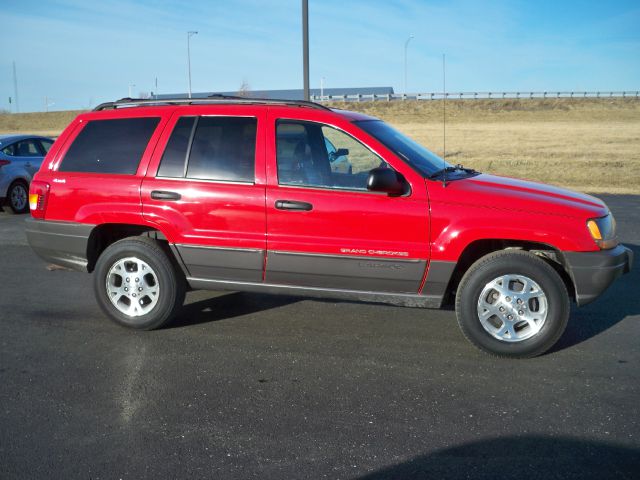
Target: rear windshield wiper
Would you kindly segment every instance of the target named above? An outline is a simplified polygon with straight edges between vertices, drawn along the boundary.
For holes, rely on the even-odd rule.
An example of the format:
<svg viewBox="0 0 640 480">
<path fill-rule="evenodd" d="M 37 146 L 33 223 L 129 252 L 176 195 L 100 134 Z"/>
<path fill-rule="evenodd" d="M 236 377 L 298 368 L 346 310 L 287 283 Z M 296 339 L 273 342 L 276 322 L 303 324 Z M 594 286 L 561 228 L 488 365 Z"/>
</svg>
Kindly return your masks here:
<svg viewBox="0 0 640 480">
<path fill-rule="evenodd" d="M 479 173 L 475 170 L 470 168 L 464 168 L 462 164 L 458 164 L 454 166 L 448 166 L 433 173 L 428 176 L 429 179 L 434 179 L 439 177 L 446 173 L 450 172 L 463 171 L 469 174 Z"/>
</svg>

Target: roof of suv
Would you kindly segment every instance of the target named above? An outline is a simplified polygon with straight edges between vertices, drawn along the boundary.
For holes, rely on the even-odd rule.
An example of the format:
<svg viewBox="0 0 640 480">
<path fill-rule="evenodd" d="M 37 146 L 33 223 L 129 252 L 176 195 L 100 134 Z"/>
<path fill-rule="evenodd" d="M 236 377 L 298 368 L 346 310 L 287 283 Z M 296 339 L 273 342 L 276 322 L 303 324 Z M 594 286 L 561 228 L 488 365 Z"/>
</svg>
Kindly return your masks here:
<svg viewBox="0 0 640 480">
<path fill-rule="evenodd" d="M 103 103 L 95 107 L 93 111 L 100 111 L 140 107 L 154 107 L 212 105 L 269 105 L 285 107 L 298 107 L 322 110 L 339 114 L 344 116 L 351 120 L 358 120 L 373 119 L 375 118 L 359 113 L 345 110 L 333 109 L 321 104 L 308 101 L 273 99 L 250 98 L 218 95 L 215 95 L 208 98 L 196 98 L 186 99 L 182 98 L 170 99 L 143 99 L 123 98 L 114 102 L 109 102 Z"/>
<path fill-rule="evenodd" d="M 331 110 L 330 108 L 320 104 L 308 101 L 291 100 L 271 99 L 250 98 L 218 95 L 214 95 L 208 98 L 192 98 L 186 99 L 182 98 L 168 99 L 141 99 L 125 98 L 112 102 L 103 103 L 94 108 L 94 111 L 142 106 L 195 105 L 214 105 L 221 104 L 225 105 L 234 104 L 269 105 L 280 105 L 304 107 L 327 110 Z"/>
</svg>

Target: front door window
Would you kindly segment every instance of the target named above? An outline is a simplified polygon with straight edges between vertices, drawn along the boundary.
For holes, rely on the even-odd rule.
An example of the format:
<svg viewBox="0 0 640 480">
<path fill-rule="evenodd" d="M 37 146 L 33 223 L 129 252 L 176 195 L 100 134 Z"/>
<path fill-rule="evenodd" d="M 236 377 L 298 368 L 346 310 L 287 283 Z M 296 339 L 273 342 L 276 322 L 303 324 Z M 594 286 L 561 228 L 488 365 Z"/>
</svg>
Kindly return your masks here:
<svg viewBox="0 0 640 480">
<path fill-rule="evenodd" d="M 308 122 L 282 120 L 277 123 L 277 149 L 278 183 L 282 185 L 303 186 L 336 189 L 359 190 L 366 191 L 369 172 L 376 167 L 385 166 L 386 162 L 358 141 L 342 131 L 326 125 Z"/>
</svg>

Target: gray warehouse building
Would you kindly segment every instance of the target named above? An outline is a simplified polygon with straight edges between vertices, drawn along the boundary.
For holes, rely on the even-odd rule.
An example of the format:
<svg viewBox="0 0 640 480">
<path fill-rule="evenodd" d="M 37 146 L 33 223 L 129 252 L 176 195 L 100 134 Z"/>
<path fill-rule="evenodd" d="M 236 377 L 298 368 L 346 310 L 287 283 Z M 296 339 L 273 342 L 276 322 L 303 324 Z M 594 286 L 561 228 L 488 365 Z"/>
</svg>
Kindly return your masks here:
<svg viewBox="0 0 640 480">
<path fill-rule="evenodd" d="M 393 87 L 355 87 L 351 88 L 324 88 L 322 92 L 324 96 L 332 96 L 334 97 L 346 95 L 381 95 L 394 94 Z M 255 98 L 293 100 L 304 100 L 304 94 L 302 89 L 282 89 L 280 90 L 252 90 L 242 93 L 243 96 Z M 192 93 L 192 98 L 206 98 L 213 95 L 220 95 L 237 96 L 241 93 L 235 90 L 230 92 L 196 92 Z M 177 93 L 175 94 L 160 94 L 156 95 L 152 94 L 152 98 L 160 100 L 174 98 L 188 98 L 188 93 Z M 311 97 L 321 95 L 321 90 L 317 88 L 311 88 L 310 93 Z"/>
</svg>

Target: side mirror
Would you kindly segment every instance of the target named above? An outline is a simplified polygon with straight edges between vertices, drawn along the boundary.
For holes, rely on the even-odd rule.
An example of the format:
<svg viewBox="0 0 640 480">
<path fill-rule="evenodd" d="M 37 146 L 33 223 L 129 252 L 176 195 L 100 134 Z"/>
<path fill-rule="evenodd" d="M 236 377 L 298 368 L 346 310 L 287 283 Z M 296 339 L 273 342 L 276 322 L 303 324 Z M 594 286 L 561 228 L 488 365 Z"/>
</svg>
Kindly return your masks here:
<svg viewBox="0 0 640 480">
<path fill-rule="evenodd" d="M 337 149 L 335 153 L 334 152 L 335 157 L 338 157 L 345 156 L 349 155 L 349 150 L 345 148 L 341 148 Z"/>
<path fill-rule="evenodd" d="M 335 151 L 330 153 L 329 156 L 331 162 L 332 162 L 343 156 L 345 156 L 349 155 L 349 150 L 345 148 L 340 148 Z"/>
<path fill-rule="evenodd" d="M 381 167 L 370 170 L 366 188 L 370 191 L 389 193 L 390 196 L 400 196 L 408 192 L 408 184 L 402 175 L 391 168 Z"/>
</svg>

